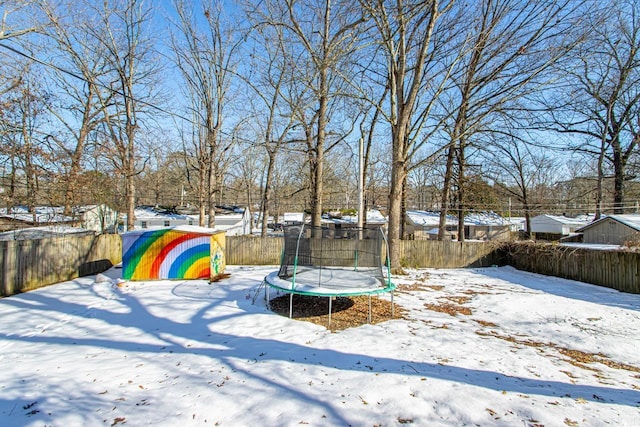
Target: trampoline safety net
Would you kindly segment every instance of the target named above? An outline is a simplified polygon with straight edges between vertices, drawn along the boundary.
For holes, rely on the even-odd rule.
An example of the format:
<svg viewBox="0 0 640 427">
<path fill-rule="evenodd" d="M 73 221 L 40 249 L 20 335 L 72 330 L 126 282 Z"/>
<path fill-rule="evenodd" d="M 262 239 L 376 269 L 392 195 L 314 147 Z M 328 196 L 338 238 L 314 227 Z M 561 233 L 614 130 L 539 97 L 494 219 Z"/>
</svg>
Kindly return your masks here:
<svg viewBox="0 0 640 427">
<path fill-rule="evenodd" d="M 281 265 L 278 275 L 281 279 L 289 280 L 294 276 L 309 270 L 315 270 L 319 272 L 318 277 L 322 277 L 322 270 L 351 270 L 378 280 L 381 286 L 386 286 L 383 268 L 383 248 L 386 248 L 386 241 L 382 227 L 352 228 L 314 227 L 304 224 L 287 226 L 284 230 L 284 248 Z"/>
</svg>

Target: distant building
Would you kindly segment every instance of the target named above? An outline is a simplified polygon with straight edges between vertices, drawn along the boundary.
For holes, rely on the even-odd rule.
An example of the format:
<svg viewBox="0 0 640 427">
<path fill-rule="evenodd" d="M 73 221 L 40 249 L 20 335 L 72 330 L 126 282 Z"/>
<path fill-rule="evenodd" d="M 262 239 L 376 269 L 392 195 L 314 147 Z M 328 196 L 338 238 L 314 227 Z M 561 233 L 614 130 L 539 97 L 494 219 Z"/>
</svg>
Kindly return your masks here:
<svg viewBox="0 0 640 427">
<path fill-rule="evenodd" d="M 625 215 L 612 215 L 601 218 L 576 230 L 578 232 L 582 233 L 582 243 L 621 245 L 630 240 L 640 235 L 640 214 L 627 214 Z"/>
<path fill-rule="evenodd" d="M 110 232 L 112 233 L 116 231 L 118 222 L 118 212 L 103 204 L 93 205 L 81 206 L 73 208 L 73 216 L 80 221 L 80 227 L 89 230 L 101 233 Z"/>
<path fill-rule="evenodd" d="M 74 227 L 101 233 L 115 230 L 117 224 L 118 214 L 106 205 L 90 205 L 84 206 L 72 207 L 72 215 L 64 215 L 64 208 L 59 206 L 53 207 L 37 207 L 31 212 L 24 206 L 0 210 L 0 231 L 6 231 L 26 228 L 50 226 L 63 227 Z"/>
<path fill-rule="evenodd" d="M 47 226 L 30 227 L 11 230 L 11 231 L 0 232 L 0 241 L 25 240 L 33 240 L 63 237 L 73 234 L 74 236 L 95 235 L 95 232 L 91 230 L 61 225 L 51 225 Z"/>
<path fill-rule="evenodd" d="M 134 230 L 142 230 L 150 228 L 165 228 L 186 225 L 197 225 L 198 221 L 191 216 L 190 215 L 180 214 L 174 211 L 146 206 L 137 207 L 134 212 L 135 217 L 134 226 Z"/>
<path fill-rule="evenodd" d="M 590 222 L 586 217 L 577 218 L 573 218 L 565 216 L 543 214 L 530 219 L 531 227 L 531 232 L 535 233 L 536 238 L 544 238 L 550 240 L 555 240 L 573 233 L 578 229 L 586 225 Z"/>
<path fill-rule="evenodd" d="M 252 222 L 250 213 L 248 209 L 243 209 L 241 213 L 231 214 L 219 214 L 215 216 L 215 230 L 221 231 L 225 231 L 227 237 L 228 236 L 245 235 L 252 234 Z"/>
<path fill-rule="evenodd" d="M 526 218 L 524 217 L 509 217 L 505 219 L 509 225 L 510 229 L 511 232 L 515 232 L 524 231 L 526 227 Z"/>
<path fill-rule="evenodd" d="M 434 211 L 406 210 L 405 231 L 416 240 L 437 240 L 438 234 L 439 221 L 440 213 Z M 456 240 L 458 233 L 458 218 L 452 215 L 446 215 L 445 238 L 448 240 Z"/>
<path fill-rule="evenodd" d="M 493 212 L 487 211 L 485 212 L 475 212 L 467 214 L 464 219 L 464 227 L 465 239 L 472 240 L 509 240 L 511 228 L 510 222 Z M 405 231 L 416 240 L 437 240 L 439 231 L 440 212 L 430 211 L 408 210 L 405 225 Z M 447 215 L 445 225 L 444 236 L 445 240 L 458 240 L 458 218 L 453 215 Z"/>
<path fill-rule="evenodd" d="M 356 212 L 356 215 L 339 215 L 338 217 L 334 216 L 328 215 L 323 216 L 322 221 L 323 224 L 342 224 L 349 225 L 356 228 L 358 221 L 358 217 Z M 365 226 L 382 226 L 387 224 L 387 219 L 379 210 L 375 209 L 371 209 L 366 212 L 365 217 L 363 222 Z"/>
<path fill-rule="evenodd" d="M 297 212 L 293 213 L 291 212 L 287 212 L 283 214 L 283 219 L 284 225 L 294 225 L 303 224 L 305 221 L 305 213 L 303 212 Z"/>
<path fill-rule="evenodd" d="M 71 216 L 62 215 L 62 208 L 58 207 L 37 207 L 30 213 L 28 208 L 23 206 L 13 207 L 14 208 L 0 210 L 0 231 L 5 231 L 42 226 L 53 225 L 58 225 L 73 226 L 77 225 L 77 221 Z"/>
<path fill-rule="evenodd" d="M 200 218 L 196 215 L 181 214 L 171 210 L 149 207 L 140 207 L 135 210 L 134 230 L 143 230 L 153 228 L 167 228 L 181 226 L 197 226 Z M 247 234 L 251 234 L 252 227 L 249 209 L 237 211 L 241 213 L 217 214 L 215 217 L 215 225 L 214 230 L 221 231 L 225 231 L 227 236 Z M 205 217 L 205 225 L 208 221 L 208 217 Z"/>
<path fill-rule="evenodd" d="M 511 225 L 509 221 L 494 212 L 488 211 L 483 212 L 474 212 L 465 216 L 464 221 L 465 238 L 471 240 L 482 240 L 505 241 L 510 240 Z"/>
</svg>

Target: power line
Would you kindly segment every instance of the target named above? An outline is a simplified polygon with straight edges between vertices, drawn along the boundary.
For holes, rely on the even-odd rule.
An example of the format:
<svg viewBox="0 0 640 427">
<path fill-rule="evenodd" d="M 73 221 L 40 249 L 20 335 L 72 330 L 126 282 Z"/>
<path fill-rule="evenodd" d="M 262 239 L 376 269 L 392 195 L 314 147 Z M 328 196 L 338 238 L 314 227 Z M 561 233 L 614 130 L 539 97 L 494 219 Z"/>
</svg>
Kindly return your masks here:
<svg viewBox="0 0 640 427">
<path fill-rule="evenodd" d="M 149 102 L 143 100 L 139 100 L 132 96 L 127 95 L 100 82 L 101 81 L 90 82 L 83 76 L 68 70 L 50 62 L 47 62 L 37 58 L 32 55 L 0 42 L 0 47 L 4 48 L 16 54 L 46 67 L 51 68 L 88 84 L 93 84 L 107 90 L 112 93 L 123 97 L 128 98 L 137 103 L 144 105 L 169 116 L 185 121 L 195 126 L 196 125 L 205 126 L 194 122 L 194 121 L 179 114 L 165 109 Z M 239 136 L 232 135 L 221 129 L 219 129 L 220 134 L 230 138 L 236 138 L 243 142 L 252 144 L 256 142 Z"/>
</svg>

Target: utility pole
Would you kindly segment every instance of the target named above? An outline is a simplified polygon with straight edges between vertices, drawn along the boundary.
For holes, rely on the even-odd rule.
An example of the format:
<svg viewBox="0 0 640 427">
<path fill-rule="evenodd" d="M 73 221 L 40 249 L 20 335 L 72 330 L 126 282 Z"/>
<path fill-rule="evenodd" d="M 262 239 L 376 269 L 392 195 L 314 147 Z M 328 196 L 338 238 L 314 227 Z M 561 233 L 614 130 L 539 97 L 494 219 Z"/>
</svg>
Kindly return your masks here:
<svg viewBox="0 0 640 427">
<path fill-rule="evenodd" d="M 361 229 L 364 226 L 364 222 L 366 214 L 364 211 L 364 171 L 363 167 L 364 161 L 364 143 L 363 138 L 359 138 L 358 163 L 358 206 L 357 227 Z"/>
</svg>

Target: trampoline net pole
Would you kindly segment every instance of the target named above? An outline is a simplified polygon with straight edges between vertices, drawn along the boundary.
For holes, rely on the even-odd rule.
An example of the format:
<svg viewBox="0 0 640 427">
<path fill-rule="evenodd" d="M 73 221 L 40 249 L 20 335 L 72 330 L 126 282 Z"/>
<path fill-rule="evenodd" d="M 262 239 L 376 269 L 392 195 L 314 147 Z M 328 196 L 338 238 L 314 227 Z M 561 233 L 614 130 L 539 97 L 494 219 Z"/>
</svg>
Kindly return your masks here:
<svg viewBox="0 0 640 427">
<path fill-rule="evenodd" d="M 354 271 L 357 271 L 358 267 L 358 252 L 357 247 L 354 252 Z"/>
<path fill-rule="evenodd" d="M 296 245 L 296 249 L 294 259 L 294 265 L 293 269 L 292 280 L 291 289 L 294 290 L 295 288 L 296 283 L 295 282 L 298 263 L 298 258 L 300 242 L 301 237 L 303 233 L 304 228 L 304 224 L 300 227 L 300 232 L 297 241 Z"/>
<path fill-rule="evenodd" d="M 382 228 L 380 228 L 380 232 L 383 238 L 383 239 L 385 246 L 386 257 L 385 261 L 387 273 L 387 279 L 385 285 L 388 287 L 392 286 L 391 285 L 391 275 L 390 260 L 389 245 L 386 236 L 382 230 Z"/>
</svg>

